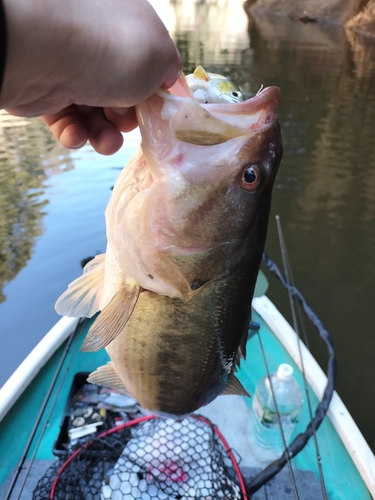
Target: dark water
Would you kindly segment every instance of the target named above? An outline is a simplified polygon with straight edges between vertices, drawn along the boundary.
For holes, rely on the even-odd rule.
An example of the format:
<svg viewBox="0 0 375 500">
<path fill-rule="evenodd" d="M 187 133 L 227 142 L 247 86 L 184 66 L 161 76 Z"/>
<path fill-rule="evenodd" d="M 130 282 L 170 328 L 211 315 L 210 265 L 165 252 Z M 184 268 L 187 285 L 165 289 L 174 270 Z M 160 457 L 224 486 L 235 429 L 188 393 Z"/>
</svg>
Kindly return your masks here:
<svg viewBox="0 0 375 500">
<path fill-rule="evenodd" d="M 276 261 L 281 262 L 274 213 L 280 215 L 295 282 L 331 332 L 339 363 L 337 390 L 371 446 L 375 449 L 372 409 L 375 401 L 375 297 L 373 288 L 375 274 L 375 45 L 337 26 L 306 25 L 279 17 L 248 19 L 238 3 L 225 4 L 196 4 L 176 2 L 166 10 L 170 30 L 185 60 L 185 69 L 189 72 L 200 63 L 210 70 L 231 76 L 247 93 L 255 93 L 261 85 L 279 85 L 282 91 L 282 102 L 279 113 L 285 151 L 274 192 L 273 207 L 266 250 Z M 75 153 L 63 150 L 38 120 L 21 121 L 12 119 L 11 123 L 0 122 L 0 311 L 0 384 L 4 382 L 18 364 L 58 318 L 53 309 L 53 304 L 66 285 L 80 273 L 80 259 L 105 249 L 104 209 L 119 171 L 132 153 L 138 140 L 134 135 L 128 136 L 121 152 L 109 158 L 98 156 L 88 147 Z M 277 282 L 270 278 L 269 296 L 289 318 L 287 299 Z M 310 333 L 310 348 L 325 369 L 326 355 L 322 342 Z"/>
</svg>

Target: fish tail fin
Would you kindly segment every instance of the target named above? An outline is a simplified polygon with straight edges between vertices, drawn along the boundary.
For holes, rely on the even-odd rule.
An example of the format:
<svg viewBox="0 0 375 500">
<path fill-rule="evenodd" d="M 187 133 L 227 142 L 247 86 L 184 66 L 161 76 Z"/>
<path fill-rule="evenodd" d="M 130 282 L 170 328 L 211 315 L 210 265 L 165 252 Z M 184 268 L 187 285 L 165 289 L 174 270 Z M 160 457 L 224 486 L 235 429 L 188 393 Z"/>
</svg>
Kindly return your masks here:
<svg viewBox="0 0 375 500">
<path fill-rule="evenodd" d="M 90 328 L 82 346 L 80 351 L 95 352 L 105 347 L 117 337 L 126 324 L 133 311 L 139 296 L 140 290 L 139 284 L 135 280 L 129 279 L 118 291 L 109 303 L 103 310 Z"/>
<path fill-rule="evenodd" d="M 114 366 L 112 360 L 106 364 L 100 367 L 90 374 L 87 380 L 88 382 L 93 384 L 102 385 L 113 388 L 126 395 L 131 396 L 120 377 L 117 373 Z"/>
<path fill-rule="evenodd" d="M 71 317 L 91 317 L 100 310 L 100 306 L 104 284 L 104 268 L 105 254 L 99 254 L 84 267 L 83 275 L 78 278 L 68 285 L 68 289 L 60 296 L 55 305 L 55 309 L 58 314 Z"/>
</svg>

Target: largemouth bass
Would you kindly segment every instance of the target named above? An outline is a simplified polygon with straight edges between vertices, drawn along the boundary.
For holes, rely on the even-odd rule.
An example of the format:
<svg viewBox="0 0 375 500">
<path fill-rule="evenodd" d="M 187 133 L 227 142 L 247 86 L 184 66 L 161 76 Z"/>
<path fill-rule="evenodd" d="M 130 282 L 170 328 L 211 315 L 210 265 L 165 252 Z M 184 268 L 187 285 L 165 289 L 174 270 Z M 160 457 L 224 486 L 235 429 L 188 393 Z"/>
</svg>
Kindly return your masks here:
<svg viewBox="0 0 375 500">
<path fill-rule="evenodd" d="M 118 178 L 106 211 L 107 251 L 86 265 L 83 275 L 72 283 L 56 303 L 56 312 L 67 316 L 90 317 L 100 311 L 81 349 L 93 352 L 105 347 L 111 359 L 106 366 L 98 368 L 89 378 L 90 382 L 106 385 L 132 395 L 145 409 L 176 415 L 187 414 L 210 402 L 219 394 L 248 394 L 233 374 L 245 353 L 248 325 L 251 315 L 251 302 L 265 242 L 273 183 L 282 153 L 281 139 L 276 114 L 281 92 L 275 87 L 268 87 L 247 102 L 202 104 L 196 102 L 183 76 L 170 92 L 161 90 L 136 108 L 142 139 L 140 147 Z"/>
</svg>

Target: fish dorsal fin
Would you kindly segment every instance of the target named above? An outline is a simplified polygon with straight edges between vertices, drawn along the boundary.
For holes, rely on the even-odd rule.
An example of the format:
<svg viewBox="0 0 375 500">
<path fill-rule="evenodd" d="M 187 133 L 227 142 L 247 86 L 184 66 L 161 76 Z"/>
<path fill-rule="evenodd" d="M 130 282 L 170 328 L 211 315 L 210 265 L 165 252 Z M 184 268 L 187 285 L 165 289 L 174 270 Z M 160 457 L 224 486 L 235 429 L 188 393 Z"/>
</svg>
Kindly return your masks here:
<svg viewBox="0 0 375 500">
<path fill-rule="evenodd" d="M 104 283 L 104 266 L 105 254 L 98 255 L 85 266 L 82 277 L 81 276 L 68 285 L 68 289 L 60 296 L 55 305 L 55 308 L 58 314 L 71 317 L 91 317 L 100 310 L 100 305 Z"/>
<path fill-rule="evenodd" d="M 208 111 L 198 104 L 191 101 L 182 104 L 171 123 L 172 127 L 175 131 L 175 137 L 179 140 L 190 144 L 199 145 L 214 145 L 222 143 L 230 139 L 244 135 L 246 131 L 225 122 L 211 115 Z"/>
<path fill-rule="evenodd" d="M 128 396 L 131 396 L 115 369 L 112 360 L 106 364 L 100 367 L 90 374 L 87 380 L 90 383 L 99 385 L 103 385 L 115 389 Z"/>
<path fill-rule="evenodd" d="M 90 328 L 82 346 L 80 351 L 91 352 L 95 352 L 105 347 L 117 337 L 126 324 L 132 313 L 139 296 L 140 291 L 140 287 L 136 281 L 132 280 L 131 282 L 125 284 L 115 295 L 109 303 L 103 310 Z"/>
<path fill-rule="evenodd" d="M 210 81 L 209 75 L 208 74 L 203 67 L 199 65 L 195 70 L 193 73 L 194 78 L 207 82 Z"/>
<path fill-rule="evenodd" d="M 245 389 L 240 382 L 235 376 L 232 372 L 228 378 L 228 382 L 221 394 L 224 395 L 238 395 L 250 397 L 250 395 Z"/>
</svg>

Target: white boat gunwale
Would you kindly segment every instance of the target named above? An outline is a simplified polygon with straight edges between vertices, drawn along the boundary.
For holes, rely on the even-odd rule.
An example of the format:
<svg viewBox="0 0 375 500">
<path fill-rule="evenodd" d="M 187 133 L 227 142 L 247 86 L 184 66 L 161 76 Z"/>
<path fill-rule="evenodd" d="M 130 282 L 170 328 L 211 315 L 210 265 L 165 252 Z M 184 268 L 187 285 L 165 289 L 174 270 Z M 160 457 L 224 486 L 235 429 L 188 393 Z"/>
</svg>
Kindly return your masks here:
<svg viewBox="0 0 375 500">
<path fill-rule="evenodd" d="M 300 345 L 306 377 L 308 383 L 320 401 L 321 400 L 327 383 L 327 377 L 311 353 L 299 338 L 295 331 L 269 298 L 265 295 L 254 298 L 252 304 L 254 309 L 263 319 L 272 331 L 284 346 L 302 372 L 302 366 L 298 344 Z M 375 498 L 375 456 L 348 410 L 335 390 L 333 395 L 327 414 L 345 446 L 363 479 L 371 495 Z"/>
<path fill-rule="evenodd" d="M 0 423 L 9 411 L 36 376 L 57 350 L 75 329 L 79 322 L 79 318 L 73 318 L 63 317 L 52 327 L 22 362 L 0 389 Z"/>
</svg>

